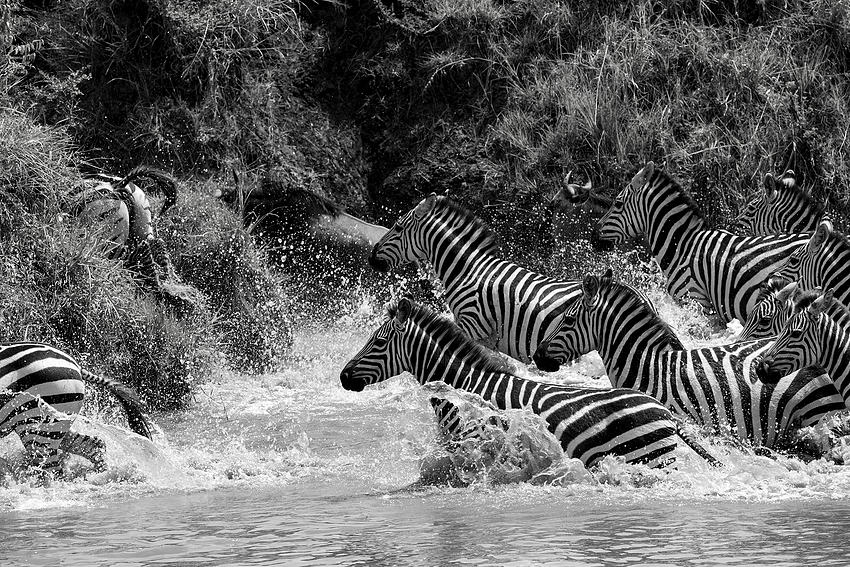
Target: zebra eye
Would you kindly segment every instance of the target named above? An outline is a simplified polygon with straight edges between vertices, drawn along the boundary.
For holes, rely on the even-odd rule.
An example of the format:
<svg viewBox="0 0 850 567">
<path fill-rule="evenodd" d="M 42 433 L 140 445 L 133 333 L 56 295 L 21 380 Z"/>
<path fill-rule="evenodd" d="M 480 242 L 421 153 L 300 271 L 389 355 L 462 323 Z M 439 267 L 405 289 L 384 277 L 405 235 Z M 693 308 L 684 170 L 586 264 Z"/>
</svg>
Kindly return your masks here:
<svg viewBox="0 0 850 567">
<path fill-rule="evenodd" d="M 798 339 L 802 337 L 804 333 L 803 334 L 803 330 L 799 329 L 797 329 L 790 331 L 789 335 L 793 338 Z"/>
<path fill-rule="evenodd" d="M 383 337 L 376 337 L 374 341 L 374 345 L 378 347 L 382 347 L 386 345 L 388 341 L 387 338 Z"/>
<path fill-rule="evenodd" d="M 562 325 L 565 326 L 574 326 L 576 322 L 575 317 L 571 316 L 566 316 L 563 318 Z"/>
<path fill-rule="evenodd" d="M 624 201 L 621 199 L 615 199 L 613 206 L 618 208 L 622 208 L 624 205 Z"/>
</svg>

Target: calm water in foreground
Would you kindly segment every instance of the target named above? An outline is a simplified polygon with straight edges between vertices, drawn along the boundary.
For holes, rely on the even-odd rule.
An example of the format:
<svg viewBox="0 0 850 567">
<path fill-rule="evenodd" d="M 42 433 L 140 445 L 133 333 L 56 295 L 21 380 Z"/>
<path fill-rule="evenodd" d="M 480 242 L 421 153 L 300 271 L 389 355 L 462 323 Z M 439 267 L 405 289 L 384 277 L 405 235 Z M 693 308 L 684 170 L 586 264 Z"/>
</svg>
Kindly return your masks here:
<svg viewBox="0 0 850 567">
<path fill-rule="evenodd" d="M 591 474 L 566 459 L 557 465 L 557 484 L 500 484 L 483 479 L 466 488 L 405 489 L 419 478 L 420 459 L 436 450 L 434 421 L 422 388 L 406 377 L 360 393 L 345 392 L 338 384 L 338 370 L 358 350 L 374 323 L 362 317 L 341 321 L 331 330 L 301 332 L 296 345 L 297 361 L 280 373 L 259 377 L 215 376 L 199 390 L 193 408 L 181 414 L 155 416 L 162 431 L 153 445 L 121 429 L 80 419 L 75 428 L 99 434 L 107 441 L 109 470 L 92 474 L 82 461 L 72 463 L 72 478 L 43 487 L 8 480 L 0 484 L 0 565 L 416 565 L 847 565 L 850 561 L 850 467 L 788 459 L 772 460 L 745 454 L 709 438 L 705 442 L 727 466 L 716 471 L 682 448 L 676 471 L 659 472 L 610 460 Z M 599 361 L 589 360 L 555 375 L 554 380 L 604 386 Z M 20 446 L 8 438 L 0 443 L 0 456 L 14 460 Z"/>
</svg>

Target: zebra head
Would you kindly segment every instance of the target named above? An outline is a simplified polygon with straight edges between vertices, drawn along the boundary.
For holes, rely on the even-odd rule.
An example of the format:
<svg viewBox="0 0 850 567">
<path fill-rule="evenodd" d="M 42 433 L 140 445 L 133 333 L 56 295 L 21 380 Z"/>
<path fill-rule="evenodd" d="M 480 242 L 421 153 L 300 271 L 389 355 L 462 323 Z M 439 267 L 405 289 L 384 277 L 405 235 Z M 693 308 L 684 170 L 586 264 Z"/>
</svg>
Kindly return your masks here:
<svg viewBox="0 0 850 567">
<path fill-rule="evenodd" d="M 388 308 L 388 318 L 370 337 L 364 346 L 345 366 L 340 374 L 341 385 L 347 390 L 361 391 L 368 385 L 382 381 L 399 374 L 409 369 L 403 345 L 405 334 L 413 307 L 411 300 L 403 297 L 394 308 Z"/>
<path fill-rule="evenodd" d="M 818 364 L 821 358 L 821 348 L 822 340 L 820 330 L 823 325 L 823 319 L 828 316 L 823 311 L 830 307 L 833 301 L 833 290 L 830 289 L 812 301 L 806 300 L 809 305 L 798 304 L 797 311 L 788 321 L 772 345 L 757 364 L 756 375 L 761 382 L 774 385 L 782 377 L 798 369 L 808 366 Z"/>
<path fill-rule="evenodd" d="M 564 313 L 558 326 L 538 347 L 533 356 L 534 361 L 539 369 L 548 372 L 558 371 L 561 365 L 570 362 L 595 349 L 597 344 L 596 337 L 592 336 L 594 328 L 593 314 L 600 304 L 600 288 L 603 283 L 612 279 L 612 272 L 610 268 L 603 275 L 601 279 L 589 273 L 582 282 L 582 297 L 570 305 Z"/>
<path fill-rule="evenodd" d="M 779 181 L 770 173 L 766 173 L 763 186 L 764 190 L 760 195 L 748 203 L 744 209 L 735 220 L 734 226 L 736 231 L 746 235 L 771 234 L 781 232 L 787 232 L 797 219 L 792 219 L 787 215 L 795 213 L 793 199 L 800 191 L 797 187 L 794 171 L 788 169 Z"/>
<path fill-rule="evenodd" d="M 433 193 L 424 199 L 413 209 L 401 217 L 374 246 L 368 260 L 370 266 L 376 271 L 385 272 L 400 265 L 416 262 L 425 258 L 424 241 L 428 231 L 422 229 L 426 219 L 434 210 L 437 203 L 437 195 Z"/>
<path fill-rule="evenodd" d="M 778 279 L 770 279 L 766 284 L 755 307 L 746 320 L 737 342 L 773 337 L 778 334 L 793 314 L 794 302 L 800 290 L 798 282 L 794 281 L 783 286 L 783 281 Z"/>
<path fill-rule="evenodd" d="M 628 186 L 620 192 L 598 223 L 594 231 L 600 240 L 621 244 L 631 239 L 645 234 L 647 220 L 644 212 L 648 209 L 642 202 L 648 198 L 650 180 L 654 178 L 655 168 L 654 162 L 650 161 L 635 175 Z"/>
</svg>

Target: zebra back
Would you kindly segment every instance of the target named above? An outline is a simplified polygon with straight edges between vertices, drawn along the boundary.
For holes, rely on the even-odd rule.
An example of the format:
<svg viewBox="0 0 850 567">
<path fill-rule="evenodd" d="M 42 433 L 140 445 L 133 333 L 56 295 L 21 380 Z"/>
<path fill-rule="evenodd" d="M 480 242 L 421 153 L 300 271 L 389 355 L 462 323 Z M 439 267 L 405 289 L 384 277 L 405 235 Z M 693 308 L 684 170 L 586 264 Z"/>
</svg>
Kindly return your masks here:
<svg viewBox="0 0 850 567">
<path fill-rule="evenodd" d="M 620 388 L 601 390 L 542 383 L 516 376 L 498 359 L 473 342 L 451 321 L 405 298 L 370 338 L 366 345 L 343 369 L 340 376 L 343 387 L 350 390 L 362 390 L 365 385 L 386 379 L 403 371 L 411 372 L 421 382 L 438 380 L 479 395 L 500 409 L 527 409 L 541 416 L 568 456 L 578 458 L 589 467 L 608 454 L 619 455 L 631 462 L 646 462 L 657 466 L 668 460 L 676 443 L 676 428 L 669 411 L 651 397 L 639 392 Z"/>
<path fill-rule="evenodd" d="M 766 174 L 764 180 L 764 189 L 760 195 L 748 203 L 735 222 L 736 231 L 751 235 L 766 235 L 780 233 L 801 233 L 814 231 L 824 214 L 824 206 L 816 202 L 809 193 L 797 185 L 793 170 L 788 169 L 778 181 L 770 172 Z"/>
<path fill-rule="evenodd" d="M 373 248 L 369 261 L 374 269 L 385 271 L 406 263 L 428 261 L 445 287 L 445 297 L 458 325 L 474 339 L 524 362 L 529 362 L 538 343 L 554 328 L 561 313 L 579 295 L 580 283 L 552 279 L 498 257 L 498 243 L 495 235 L 484 222 L 459 205 L 446 198 L 432 194 L 399 219 Z"/>
<path fill-rule="evenodd" d="M 572 360 L 592 350 L 598 350 L 614 385 L 634 388 L 654 396 L 664 405 L 719 433 L 729 432 L 742 441 L 772 447 L 787 441 L 790 433 L 802 425 L 812 425 L 828 412 L 844 409 L 844 403 L 830 379 L 818 370 L 791 373 L 774 385 L 759 384 L 753 375 L 755 362 L 768 350 L 773 341 L 765 340 L 696 349 L 673 348 L 669 327 L 661 321 L 648 299 L 629 286 L 604 277 L 600 280 L 591 277 L 592 285 L 585 285 L 583 299 L 577 302 L 559 333 L 569 337 L 560 343 L 560 351 L 547 353 L 559 357 L 561 362 Z"/>
<path fill-rule="evenodd" d="M 651 251 L 667 278 L 667 290 L 676 297 L 683 298 L 689 296 L 699 302 L 704 309 L 716 312 L 725 322 L 736 318 L 743 321 L 755 305 L 761 284 L 781 266 L 791 252 L 808 239 L 808 234 L 799 234 L 746 237 L 708 228 L 701 212 L 690 195 L 665 173 L 649 162 L 620 194 L 598 225 L 601 239 L 622 242 L 641 235 L 646 237 Z"/>
</svg>

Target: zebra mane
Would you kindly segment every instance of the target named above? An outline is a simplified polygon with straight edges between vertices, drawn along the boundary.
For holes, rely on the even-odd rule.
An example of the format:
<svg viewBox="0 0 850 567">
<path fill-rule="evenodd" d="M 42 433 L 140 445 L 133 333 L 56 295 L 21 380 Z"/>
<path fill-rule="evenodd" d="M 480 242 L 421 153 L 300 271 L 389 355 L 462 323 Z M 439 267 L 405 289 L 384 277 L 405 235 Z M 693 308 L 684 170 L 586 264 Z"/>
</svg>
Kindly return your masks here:
<svg viewBox="0 0 850 567">
<path fill-rule="evenodd" d="M 436 338 L 446 351 L 450 352 L 459 359 L 471 364 L 480 370 L 505 373 L 515 375 L 514 369 L 498 354 L 473 341 L 449 318 L 433 310 L 428 306 L 419 304 L 411 300 L 412 308 L 410 318 L 414 321 L 430 335 Z M 389 319 L 395 318 L 398 312 L 397 302 L 393 302 L 386 305 L 386 314 Z"/>
<path fill-rule="evenodd" d="M 601 289 L 607 287 L 612 293 L 622 295 L 628 296 L 631 304 L 638 308 L 642 308 L 645 312 L 651 323 L 658 328 L 664 338 L 674 350 L 686 350 L 679 337 L 668 323 L 661 318 L 653 304 L 645 294 L 623 282 L 602 279 L 600 282 Z"/>
<path fill-rule="evenodd" d="M 482 251 L 493 254 L 498 254 L 500 250 L 500 245 L 498 236 L 483 220 L 463 206 L 444 196 L 438 196 L 437 199 L 436 207 L 449 213 L 461 218 L 466 222 L 473 225 L 475 232 L 482 237 Z"/>
<path fill-rule="evenodd" d="M 704 213 L 691 194 L 681 186 L 677 180 L 676 180 L 666 172 L 656 167 L 647 182 L 649 185 L 657 181 L 664 186 L 668 186 L 677 193 L 692 212 L 701 220 L 705 220 Z"/>
<path fill-rule="evenodd" d="M 824 311 L 838 324 L 845 327 L 850 327 L 850 310 L 838 299 L 834 298 L 829 307 Z M 794 308 L 794 313 L 799 313 L 811 306 L 818 299 L 824 294 L 820 289 L 803 291 L 796 300 Z"/>
</svg>

